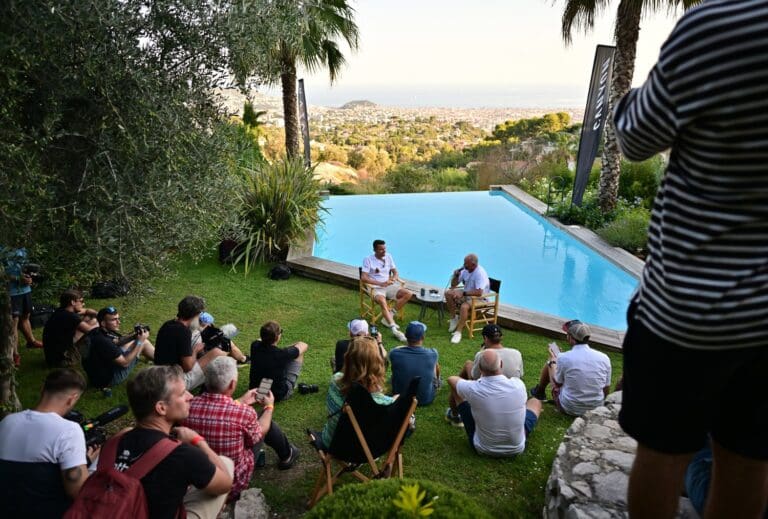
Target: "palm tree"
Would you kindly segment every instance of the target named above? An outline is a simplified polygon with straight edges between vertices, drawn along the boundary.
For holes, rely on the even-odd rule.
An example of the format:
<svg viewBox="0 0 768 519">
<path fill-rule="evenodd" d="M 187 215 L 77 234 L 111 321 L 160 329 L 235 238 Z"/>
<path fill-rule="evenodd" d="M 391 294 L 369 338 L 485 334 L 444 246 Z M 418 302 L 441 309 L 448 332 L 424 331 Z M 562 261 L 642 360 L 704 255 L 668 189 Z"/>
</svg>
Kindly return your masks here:
<svg viewBox="0 0 768 519">
<path fill-rule="evenodd" d="M 697 4 L 701 0 L 620 0 L 617 13 L 614 35 L 616 43 L 611 90 L 609 101 L 609 114 L 620 99 L 629 91 L 634 71 L 636 49 L 639 33 L 641 16 L 645 11 L 658 9 L 665 5 L 670 12 L 681 6 L 685 9 Z M 620 171 L 620 155 L 612 117 L 608 117 L 605 126 L 605 138 L 599 187 L 599 204 L 603 212 L 608 212 L 614 209 L 617 201 Z M 562 18 L 562 35 L 566 44 L 570 44 L 574 26 L 586 32 L 594 27 L 595 15 L 608 6 L 610 0 L 567 0 Z"/>
</svg>

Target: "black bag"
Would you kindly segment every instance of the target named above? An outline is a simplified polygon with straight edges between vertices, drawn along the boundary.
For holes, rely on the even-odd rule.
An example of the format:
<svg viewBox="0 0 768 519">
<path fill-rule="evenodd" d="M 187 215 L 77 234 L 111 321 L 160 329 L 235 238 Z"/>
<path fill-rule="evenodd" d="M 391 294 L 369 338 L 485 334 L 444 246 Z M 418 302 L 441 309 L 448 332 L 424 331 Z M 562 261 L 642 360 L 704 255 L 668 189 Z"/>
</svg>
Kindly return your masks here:
<svg viewBox="0 0 768 519">
<path fill-rule="evenodd" d="M 273 280 L 289 280 L 291 273 L 291 269 L 287 265 L 283 264 L 278 264 L 271 268 L 268 274 L 268 277 Z"/>
<path fill-rule="evenodd" d="M 130 288 L 128 281 L 124 279 L 112 279 L 114 280 L 95 282 L 92 286 L 90 294 L 90 297 L 96 299 L 109 299 L 128 295 Z"/>
<path fill-rule="evenodd" d="M 44 326 L 54 312 L 56 308 L 50 305 L 42 305 L 33 303 L 30 318 L 30 323 L 33 328 L 40 328 Z"/>
</svg>

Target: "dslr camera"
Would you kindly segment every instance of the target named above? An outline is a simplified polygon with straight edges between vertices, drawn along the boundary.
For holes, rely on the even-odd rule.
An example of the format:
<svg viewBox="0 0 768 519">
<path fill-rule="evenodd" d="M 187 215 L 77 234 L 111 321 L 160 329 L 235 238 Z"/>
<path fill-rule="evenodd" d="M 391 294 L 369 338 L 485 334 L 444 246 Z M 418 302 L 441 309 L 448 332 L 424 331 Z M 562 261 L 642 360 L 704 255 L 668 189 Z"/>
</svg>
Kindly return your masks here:
<svg viewBox="0 0 768 519">
<path fill-rule="evenodd" d="M 86 448 L 104 444 L 107 438 L 106 425 L 127 413 L 129 408 L 125 405 L 121 405 L 112 408 L 93 419 L 86 419 L 84 415 L 76 410 L 72 410 L 64 416 L 64 418 L 79 424 L 83 430 L 85 438 Z"/>
<path fill-rule="evenodd" d="M 133 331 L 133 335 L 136 337 L 143 332 L 150 333 L 151 330 L 149 325 L 140 323 L 138 323 L 134 325 Z"/>
<path fill-rule="evenodd" d="M 204 344 L 204 351 L 209 351 L 215 348 L 218 348 L 227 353 L 231 352 L 232 346 L 232 338 L 237 335 L 238 331 L 235 325 L 231 324 L 224 324 L 221 329 L 209 324 L 201 333 L 201 338 Z"/>
<path fill-rule="evenodd" d="M 31 263 L 26 263 L 22 268 L 22 274 L 29 276 L 34 282 L 38 282 L 43 279 L 42 268 L 39 264 Z"/>
</svg>

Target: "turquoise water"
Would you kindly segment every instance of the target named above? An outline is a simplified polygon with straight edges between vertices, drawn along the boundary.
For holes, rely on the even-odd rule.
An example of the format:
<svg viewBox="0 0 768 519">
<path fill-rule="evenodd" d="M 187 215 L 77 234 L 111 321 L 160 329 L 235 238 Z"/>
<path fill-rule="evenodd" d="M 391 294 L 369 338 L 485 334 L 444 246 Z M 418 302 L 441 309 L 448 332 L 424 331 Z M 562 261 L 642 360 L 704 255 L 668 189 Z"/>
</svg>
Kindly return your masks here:
<svg viewBox="0 0 768 519">
<path fill-rule="evenodd" d="M 636 279 L 584 244 L 556 227 L 501 191 L 472 192 L 342 196 L 332 196 L 323 203 L 328 210 L 314 247 L 314 256 L 350 265 L 362 265 L 363 258 L 372 252 L 372 239 L 384 239 L 402 277 L 438 286 L 445 286 L 452 271 L 462 265 L 463 257 L 470 252 L 478 254 L 480 263 L 491 277 L 501 279 L 501 302 L 571 319 L 577 318 L 589 323 L 617 330 L 626 330 L 625 313 L 629 298 L 638 283 Z"/>
</svg>

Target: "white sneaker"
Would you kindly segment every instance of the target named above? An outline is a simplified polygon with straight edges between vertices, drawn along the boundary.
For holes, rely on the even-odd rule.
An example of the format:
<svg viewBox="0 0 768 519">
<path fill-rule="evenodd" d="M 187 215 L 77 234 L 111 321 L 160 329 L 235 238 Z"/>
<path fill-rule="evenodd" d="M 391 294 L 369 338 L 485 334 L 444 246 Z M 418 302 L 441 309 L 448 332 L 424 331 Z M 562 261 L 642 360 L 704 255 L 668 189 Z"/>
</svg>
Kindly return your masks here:
<svg viewBox="0 0 768 519">
<path fill-rule="evenodd" d="M 453 333 L 456 329 L 457 328 L 458 320 L 455 316 L 449 322 L 449 330 L 448 328 L 449 333 Z"/>
<path fill-rule="evenodd" d="M 385 318 L 382 318 L 380 322 L 382 326 L 383 326 L 389 329 L 396 328 L 397 328 L 397 325 L 388 323 Z"/>
<path fill-rule="evenodd" d="M 457 344 L 461 342 L 462 336 L 461 331 L 454 331 L 452 334 L 450 342 L 453 344 Z"/>
<path fill-rule="evenodd" d="M 407 338 L 406 337 L 399 329 L 393 327 L 392 332 L 393 335 L 398 341 L 403 342 L 407 342 Z"/>
</svg>

